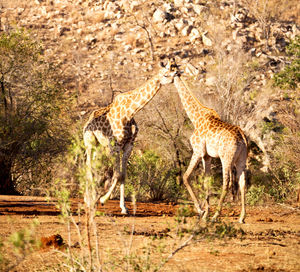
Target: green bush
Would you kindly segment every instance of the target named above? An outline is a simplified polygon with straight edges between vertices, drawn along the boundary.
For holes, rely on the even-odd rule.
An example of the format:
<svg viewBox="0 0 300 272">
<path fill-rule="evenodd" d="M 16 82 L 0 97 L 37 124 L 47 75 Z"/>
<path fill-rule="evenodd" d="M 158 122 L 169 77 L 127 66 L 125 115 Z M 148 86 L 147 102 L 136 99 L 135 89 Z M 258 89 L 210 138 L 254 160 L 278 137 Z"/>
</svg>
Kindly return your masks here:
<svg viewBox="0 0 300 272">
<path fill-rule="evenodd" d="M 15 271 L 16 266 L 20 263 L 35 250 L 39 249 L 41 245 L 41 241 L 36 236 L 36 229 L 40 223 L 35 218 L 32 223 L 28 227 L 12 233 L 9 238 L 5 241 L 0 241 L 0 271 Z"/>
<path fill-rule="evenodd" d="M 248 203 L 251 205 L 261 204 L 263 202 L 264 198 L 265 190 L 265 186 L 263 185 L 253 185 L 248 189 L 246 197 Z"/>
<path fill-rule="evenodd" d="M 32 39 L 25 30 L 16 29 L 8 32 L 1 32 L 0 37 L 0 170 L 0 193 L 11 194 L 16 193 L 16 186 L 22 194 L 43 182 L 47 184 L 51 180 L 53 172 L 53 164 L 59 155 L 65 151 L 69 142 L 69 121 L 67 112 L 71 101 L 66 94 L 62 84 L 62 77 L 55 66 L 45 61 L 42 55 L 42 47 L 40 43 Z"/>
<path fill-rule="evenodd" d="M 181 188 L 177 185 L 176 180 L 176 174 L 178 171 L 171 165 L 170 165 L 152 150 L 148 150 L 141 155 L 133 155 L 130 161 L 128 168 L 128 178 L 126 182 L 126 192 L 127 196 L 134 192 L 137 200 L 142 201 L 162 201 L 160 200 L 176 201 L 181 194 Z"/>
<path fill-rule="evenodd" d="M 270 166 L 268 174 L 259 170 L 260 166 L 255 164 L 255 160 L 251 159 L 251 170 L 252 174 L 251 183 L 252 184 L 247 193 L 247 202 L 251 205 L 260 204 L 264 201 L 270 200 L 278 202 L 294 201 L 298 189 L 300 185 L 300 174 L 299 170 L 300 164 L 300 136 L 299 132 L 291 132 L 288 128 L 284 128 L 281 133 L 277 133 L 274 137 L 276 144 L 271 156 Z"/>
<path fill-rule="evenodd" d="M 283 70 L 274 76 L 274 82 L 275 86 L 279 86 L 280 88 L 287 89 L 296 89 L 300 81 L 300 36 L 296 36 L 296 38 L 290 42 L 290 43 L 287 47 L 286 51 L 290 58 L 291 63 L 289 65 L 285 66 Z"/>
</svg>

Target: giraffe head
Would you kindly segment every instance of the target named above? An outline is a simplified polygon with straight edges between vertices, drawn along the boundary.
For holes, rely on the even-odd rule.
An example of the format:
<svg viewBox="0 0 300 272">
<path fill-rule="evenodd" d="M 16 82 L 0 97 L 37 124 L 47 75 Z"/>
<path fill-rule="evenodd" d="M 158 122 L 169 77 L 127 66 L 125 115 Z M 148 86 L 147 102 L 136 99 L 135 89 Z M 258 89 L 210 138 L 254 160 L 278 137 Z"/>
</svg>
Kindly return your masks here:
<svg viewBox="0 0 300 272">
<path fill-rule="evenodd" d="M 176 64 L 174 59 L 169 59 L 166 65 L 162 61 L 161 64 L 161 68 L 158 74 L 158 75 L 160 79 L 160 83 L 163 85 L 171 83 L 173 83 L 174 78 L 176 75 L 178 70 L 178 66 Z"/>
</svg>

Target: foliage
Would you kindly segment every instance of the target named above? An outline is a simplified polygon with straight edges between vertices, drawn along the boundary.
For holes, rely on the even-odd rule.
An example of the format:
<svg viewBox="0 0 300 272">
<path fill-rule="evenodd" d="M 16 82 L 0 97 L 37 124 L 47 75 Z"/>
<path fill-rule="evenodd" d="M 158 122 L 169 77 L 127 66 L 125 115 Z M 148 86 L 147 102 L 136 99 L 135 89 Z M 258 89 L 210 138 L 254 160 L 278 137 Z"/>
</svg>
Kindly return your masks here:
<svg viewBox="0 0 300 272">
<path fill-rule="evenodd" d="M 24 191 L 39 182 L 49 180 L 51 176 L 51 165 L 60 153 L 66 150 L 69 136 L 68 131 L 67 106 L 70 102 L 67 97 L 62 85 L 62 78 L 58 72 L 58 68 L 44 60 L 42 56 L 42 48 L 40 44 L 32 39 L 27 32 L 18 28 L 9 32 L 2 32 L 0 36 L 0 166 L 3 170 L 1 178 L 6 186 L 17 185 Z M 0 187 L 3 192 L 11 190 Z"/>
<path fill-rule="evenodd" d="M 284 112 L 280 118 L 285 127 L 281 130 L 281 134 L 277 133 L 275 139 L 275 146 L 271 162 L 272 166 L 273 184 L 272 183 L 273 190 L 269 191 L 271 196 L 278 201 L 290 200 L 295 197 L 295 193 L 300 187 L 300 132 L 299 111 L 300 109 L 299 98 L 297 98 L 297 90 L 295 90 L 296 96 L 295 98 L 289 101 L 289 108 L 286 108 Z"/>
<path fill-rule="evenodd" d="M 107 169 L 112 166 L 113 160 L 105 150 L 95 145 L 92 151 L 93 162 L 90 170 L 85 162 L 85 150 L 83 142 L 77 133 L 73 138 L 69 147 L 64 165 L 66 169 L 64 179 L 58 180 L 50 193 L 57 198 L 57 205 L 61 212 L 61 217 L 66 224 L 69 231 L 68 246 L 68 252 L 61 254 L 66 257 L 66 262 L 72 271 L 101 271 L 101 267 L 99 251 L 99 246 L 97 230 L 95 219 L 97 215 L 97 207 L 99 199 L 102 194 L 100 183 L 104 179 Z M 73 217 L 74 211 L 71 210 L 71 203 L 70 196 L 75 193 L 72 191 L 74 183 L 79 184 L 79 196 L 84 198 L 84 203 L 78 206 L 77 213 L 79 216 L 77 223 Z M 76 228 L 79 239 L 79 243 L 81 251 L 79 255 L 75 254 L 71 251 L 72 238 L 70 234 L 71 224 Z M 69 182 L 67 182 L 68 177 L 72 177 Z M 84 212 L 84 218 L 79 215 Z"/>
<path fill-rule="evenodd" d="M 250 205 L 254 205 L 262 203 L 265 189 L 265 186 L 263 185 L 255 185 L 253 186 L 252 186 L 248 189 L 246 197 L 247 201 Z"/>
<path fill-rule="evenodd" d="M 274 135 L 275 146 L 272 153 L 271 162 L 269 173 L 263 173 L 254 167 L 254 163 L 252 163 L 253 173 L 252 180 L 252 184 L 247 193 L 247 201 L 250 205 L 261 204 L 262 202 L 270 199 L 276 202 L 281 202 L 288 201 L 295 199 L 295 195 L 300 185 L 300 152 L 299 148 L 300 144 L 300 135 L 298 131 L 292 132 L 288 128 L 284 128 L 281 132 Z"/>
<path fill-rule="evenodd" d="M 198 222 L 199 220 L 192 219 L 192 224 L 189 223 L 188 217 L 191 217 L 191 207 L 186 205 L 182 205 L 178 210 L 175 221 L 177 225 L 176 228 L 178 237 L 183 237 L 187 233 L 192 234 L 196 240 L 201 239 L 209 239 L 207 240 L 219 239 L 241 237 L 246 233 L 240 228 L 236 229 L 232 223 L 220 222 L 213 222 L 203 225 Z"/>
<path fill-rule="evenodd" d="M 40 223 L 35 219 L 28 228 L 22 229 L 18 231 L 11 234 L 7 241 L 0 241 L 0 271 L 10 271 L 14 268 L 29 255 L 35 250 L 39 248 L 41 244 L 40 240 L 36 238 L 36 229 Z M 9 251 L 13 258 L 12 260 L 11 257 L 7 257 Z"/>
<path fill-rule="evenodd" d="M 236 237 L 239 235 L 243 236 L 245 233 L 241 228 L 237 229 L 236 229 L 232 223 L 228 223 L 228 224 L 225 222 L 221 222 L 223 223 L 216 224 L 215 227 L 215 234 L 217 238 L 221 239 L 226 237 L 231 238 Z"/>
<path fill-rule="evenodd" d="M 294 164 L 290 163 L 283 163 L 283 164 L 279 166 L 276 170 L 273 171 L 274 179 L 273 178 L 274 184 L 270 188 L 268 192 L 271 197 L 277 202 L 283 202 L 287 200 L 291 200 L 295 195 L 298 188 L 299 190 L 300 180 L 300 174 L 299 169 L 296 169 Z"/>
<path fill-rule="evenodd" d="M 260 126 L 261 126 L 261 134 L 263 135 L 268 134 L 272 131 L 277 132 L 279 132 L 283 130 L 283 128 L 282 124 L 279 123 L 274 120 L 272 120 L 272 121 L 266 118 L 266 119 L 263 120 Z"/>
<path fill-rule="evenodd" d="M 174 201 L 178 199 L 181 193 L 180 187 L 176 184 L 176 174 L 177 172 L 172 165 L 170 165 L 165 161 L 154 151 L 148 150 L 141 155 L 137 155 L 132 156 L 128 169 L 128 176 L 126 188 L 127 190 L 127 195 L 135 191 L 136 199 L 144 201 L 148 200 L 153 201 L 165 200 Z"/>
<path fill-rule="evenodd" d="M 274 85 L 284 89 L 296 89 L 299 84 L 300 80 L 300 36 L 296 36 L 296 38 L 290 42 L 286 49 L 287 54 L 290 56 L 290 64 L 284 67 L 284 68 L 281 72 L 277 73 L 274 77 Z"/>
</svg>

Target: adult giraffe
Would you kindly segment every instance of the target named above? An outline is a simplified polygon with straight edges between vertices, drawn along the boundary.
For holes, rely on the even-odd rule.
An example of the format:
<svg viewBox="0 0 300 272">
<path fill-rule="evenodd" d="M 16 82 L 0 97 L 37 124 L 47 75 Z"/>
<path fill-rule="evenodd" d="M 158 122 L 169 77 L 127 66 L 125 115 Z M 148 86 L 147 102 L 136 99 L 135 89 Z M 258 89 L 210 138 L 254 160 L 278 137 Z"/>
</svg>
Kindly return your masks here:
<svg viewBox="0 0 300 272">
<path fill-rule="evenodd" d="M 205 174 L 206 175 L 210 174 L 211 162 L 211 157 L 216 157 L 220 158 L 222 164 L 223 178 L 223 186 L 221 196 L 215 213 L 212 220 L 215 221 L 221 212 L 223 202 L 228 190 L 228 187 L 233 186 L 232 182 L 233 178 L 233 170 L 236 169 L 236 177 L 239 181 L 242 208 L 239 220 L 240 223 L 243 223 L 246 215 L 245 204 L 245 178 L 246 162 L 248 154 L 247 140 L 242 130 L 237 126 L 235 126 L 221 120 L 219 116 L 214 110 L 204 106 L 200 102 L 187 87 L 182 79 L 178 70 L 176 77 L 174 78 L 174 82 L 181 100 L 183 106 L 188 116 L 195 128 L 190 140 L 193 150 L 193 154 L 187 170 L 183 177 L 184 183 L 194 203 L 196 209 L 201 216 L 204 212 L 203 218 L 206 219 L 209 211 L 209 197 L 208 192 L 206 198 L 206 211 L 201 210 L 199 202 L 189 182 L 189 177 L 202 158 Z"/>
<path fill-rule="evenodd" d="M 162 85 L 172 83 L 176 72 L 174 65 L 169 61 L 167 65 L 162 67 L 156 75 L 141 86 L 131 91 L 117 95 L 112 103 L 106 107 L 96 110 L 90 115 L 89 119 L 85 125 L 83 131 L 83 137 L 86 150 L 86 162 L 88 170 L 88 178 L 92 180 L 91 163 L 91 154 L 93 145 L 95 139 L 101 145 L 110 149 L 112 155 L 115 156 L 115 162 L 113 168 L 112 184 L 105 195 L 100 198 L 100 202 L 103 204 L 108 200 L 116 185 L 120 180 L 120 206 L 122 214 L 127 214 L 127 209 L 124 200 L 124 186 L 126 174 L 127 163 L 133 147 L 133 144 L 138 132 L 138 127 L 133 117 L 140 110 L 154 97 Z"/>
</svg>

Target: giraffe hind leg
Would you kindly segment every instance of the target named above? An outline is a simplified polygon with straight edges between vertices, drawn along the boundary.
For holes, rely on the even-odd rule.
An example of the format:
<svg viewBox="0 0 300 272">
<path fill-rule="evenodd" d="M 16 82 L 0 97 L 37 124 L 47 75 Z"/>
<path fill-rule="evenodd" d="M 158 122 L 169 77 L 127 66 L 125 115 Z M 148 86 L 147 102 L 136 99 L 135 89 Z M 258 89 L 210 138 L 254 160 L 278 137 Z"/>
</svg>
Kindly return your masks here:
<svg viewBox="0 0 300 272">
<path fill-rule="evenodd" d="M 239 184 L 237 178 L 236 166 L 235 168 L 234 166 L 233 170 L 233 174 L 231 184 L 229 184 L 229 188 L 231 189 L 232 199 L 233 203 L 234 202 L 238 199 L 239 188 Z"/>
<path fill-rule="evenodd" d="M 246 215 L 245 201 L 246 179 L 246 163 L 247 155 L 245 155 L 245 156 L 240 159 L 242 160 L 239 160 L 236 167 L 237 173 L 237 178 L 239 183 L 239 187 L 241 195 L 241 212 L 239 220 L 239 223 L 244 223 Z"/>
<path fill-rule="evenodd" d="M 100 198 L 100 203 L 103 204 L 109 199 L 117 184 L 120 179 L 120 155 L 118 151 L 117 153 L 115 163 L 115 168 L 114 166 L 113 173 L 112 184 L 108 191 L 105 195 Z"/>
<path fill-rule="evenodd" d="M 209 179 L 211 172 L 211 157 L 207 155 L 205 155 L 202 159 L 204 170 L 204 185 L 206 193 L 205 200 L 205 210 L 204 214 L 202 218 L 205 221 L 207 221 L 209 213 L 209 207 L 210 189 L 210 179 Z"/>
<path fill-rule="evenodd" d="M 224 200 L 226 196 L 228 190 L 229 184 L 233 181 L 229 181 L 232 179 L 232 167 L 228 166 L 224 167 L 223 165 L 223 186 L 222 191 L 216 211 L 212 219 L 213 222 L 215 222 L 220 214 Z"/>
</svg>

